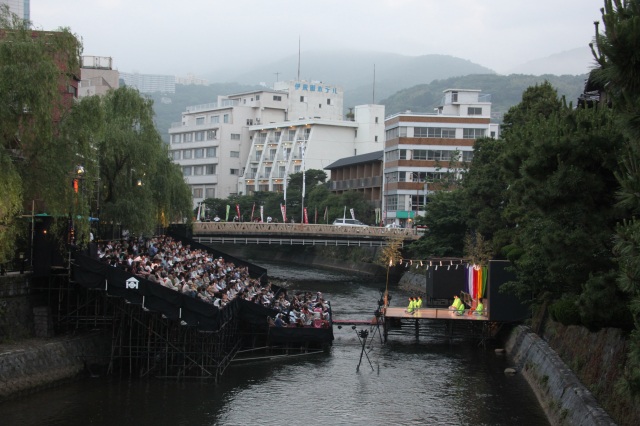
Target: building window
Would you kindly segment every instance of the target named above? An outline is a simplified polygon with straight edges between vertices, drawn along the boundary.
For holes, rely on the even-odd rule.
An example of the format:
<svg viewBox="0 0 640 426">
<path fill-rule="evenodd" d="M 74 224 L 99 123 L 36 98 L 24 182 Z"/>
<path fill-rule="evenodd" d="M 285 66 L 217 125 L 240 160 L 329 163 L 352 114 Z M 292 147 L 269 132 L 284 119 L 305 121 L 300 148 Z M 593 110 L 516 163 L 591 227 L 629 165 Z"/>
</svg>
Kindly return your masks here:
<svg viewBox="0 0 640 426">
<path fill-rule="evenodd" d="M 458 102 L 458 92 L 456 91 L 452 91 L 451 96 L 451 102 L 454 103 Z"/>
<path fill-rule="evenodd" d="M 192 133 L 185 133 L 184 136 L 184 142 L 191 142 L 192 140 Z"/>
<path fill-rule="evenodd" d="M 407 158 L 407 150 L 405 149 L 401 149 L 403 150 L 399 150 L 399 159 L 402 160 L 406 160 Z"/>
<path fill-rule="evenodd" d="M 214 164 L 207 164 L 209 165 L 205 165 L 205 175 L 215 175 L 216 173 L 216 165 Z"/>
<path fill-rule="evenodd" d="M 206 157 L 208 158 L 212 158 L 217 157 L 217 147 L 209 147 L 207 148 L 206 149 Z"/>
<path fill-rule="evenodd" d="M 196 198 L 202 198 L 203 191 L 202 188 L 193 188 L 193 197 Z"/>
<path fill-rule="evenodd" d="M 443 128 L 442 131 L 442 138 L 446 138 L 455 139 L 455 135 L 456 131 L 454 128 Z"/>
<path fill-rule="evenodd" d="M 192 157 L 192 151 L 190 150 L 183 150 L 183 159 L 191 159 Z"/>
<path fill-rule="evenodd" d="M 176 150 L 174 151 L 170 151 L 169 154 L 169 158 L 173 160 L 180 160 L 181 155 L 181 151 L 180 150 Z"/>
<path fill-rule="evenodd" d="M 332 105 L 331 99 L 329 97 L 327 100 L 327 105 Z"/>
<path fill-rule="evenodd" d="M 205 133 L 204 131 L 197 131 L 199 132 L 195 132 L 195 140 L 196 142 L 200 141 L 204 141 L 204 137 Z"/>
<path fill-rule="evenodd" d="M 468 162 L 472 161 L 473 157 L 473 151 L 462 151 L 462 161 L 464 162 Z"/>
<path fill-rule="evenodd" d="M 215 187 L 209 187 L 205 188 L 205 197 L 208 198 L 215 198 Z"/>
<path fill-rule="evenodd" d="M 412 157 L 412 159 L 417 160 L 426 160 L 427 158 L 427 150 L 413 150 Z"/>
<path fill-rule="evenodd" d="M 390 140 L 398 137 L 399 135 L 399 129 L 400 128 L 396 127 L 386 131 L 385 134 L 386 140 Z"/>
<path fill-rule="evenodd" d="M 282 99 L 282 97 L 278 95 L 274 95 L 273 98 L 274 101 L 281 101 Z"/>
<path fill-rule="evenodd" d="M 375 138 L 375 142 L 378 142 L 378 137 L 376 134 Z"/>
<path fill-rule="evenodd" d="M 301 165 L 295 165 L 294 168 L 294 173 L 297 173 L 301 171 Z"/>
<path fill-rule="evenodd" d="M 482 115 L 482 108 L 480 107 L 468 107 L 468 115 L 472 116 L 473 115 Z"/>
<path fill-rule="evenodd" d="M 485 136 L 485 129 L 474 129 L 464 128 L 463 131 L 463 138 L 466 139 L 474 139 L 481 138 Z"/>
<path fill-rule="evenodd" d="M 375 124 L 378 124 L 379 122 L 379 117 L 375 117 Z"/>
<path fill-rule="evenodd" d="M 181 134 L 174 134 L 172 137 L 172 142 L 175 143 L 180 143 L 181 141 Z"/>
<path fill-rule="evenodd" d="M 240 152 L 238 151 L 230 151 L 230 157 L 235 158 L 239 158 L 240 156 Z"/>
<path fill-rule="evenodd" d="M 204 167 L 202 166 L 194 166 L 193 170 L 193 174 L 196 176 L 200 176 L 203 175 Z"/>
<path fill-rule="evenodd" d="M 200 149 L 194 149 L 194 158 L 203 158 L 204 156 L 204 149 L 202 148 L 198 148 Z"/>
<path fill-rule="evenodd" d="M 240 134 L 238 134 L 232 133 L 230 136 L 231 140 L 240 140 Z"/>
<path fill-rule="evenodd" d="M 192 168 L 191 166 L 187 166 L 182 168 L 183 172 L 183 176 L 191 176 Z"/>
<path fill-rule="evenodd" d="M 217 115 L 213 116 L 211 116 L 210 121 L 211 124 L 215 124 L 219 123 L 219 116 Z"/>
<path fill-rule="evenodd" d="M 304 96 L 300 96 L 300 102 L 306 102 L 307 100 L 308 99 Z"/>
<path fill-rule="evenodd" d="M 260 95 L 256 95 L 255 99 L 257 100 L 255 101 L 259 101 L 260 99 Z"/>
<path fill-rule="evenodd" d="M 230 174 L 233 175 L 239 175 L 239 169 L 230 169 Z"/>
<path fill-rule="evenodd" d="M 246 122 L 247 126 L 252 126 L 253 124 L 253 119 L 247 119 Z"/>
<path fill-rule="evenodd" d="M 196 125 L 201 125 L 205 124 L 205 117 L 197 117 L 196 120 Z"/>
<path fill-rule="evenodd" d="M 217 135 L 217 130 L 208 130 L 207 133 L 207 140 L 215 140 Z"/>
<path fill-rule="evenodd" d="M 223 117 L 223 123 L 229 123 L 229 114 L 224 114 Z"/>
</svg>

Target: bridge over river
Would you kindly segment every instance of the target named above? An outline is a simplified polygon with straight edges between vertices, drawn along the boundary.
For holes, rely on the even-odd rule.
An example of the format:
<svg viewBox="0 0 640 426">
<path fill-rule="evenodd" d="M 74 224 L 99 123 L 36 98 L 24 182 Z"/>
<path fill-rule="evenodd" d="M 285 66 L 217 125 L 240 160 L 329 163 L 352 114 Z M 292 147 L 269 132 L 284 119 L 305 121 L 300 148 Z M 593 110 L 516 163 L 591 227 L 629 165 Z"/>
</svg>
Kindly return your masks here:
<svg viewBox="0 0 640 426">
<path fill-rule="evenodd" d="M 392 240 L 400 240 L 401 245 L 417 240 L 422 235 L 414 229 L 374 227 L 340 226 L 328 224 L 274 223 L 238 222 L 195 222 L 193 226 L 193 239 L 204 244 L 214 243 L 294 245 L 308 245 L 377 247 L 389 245 Z"/>
</svg>

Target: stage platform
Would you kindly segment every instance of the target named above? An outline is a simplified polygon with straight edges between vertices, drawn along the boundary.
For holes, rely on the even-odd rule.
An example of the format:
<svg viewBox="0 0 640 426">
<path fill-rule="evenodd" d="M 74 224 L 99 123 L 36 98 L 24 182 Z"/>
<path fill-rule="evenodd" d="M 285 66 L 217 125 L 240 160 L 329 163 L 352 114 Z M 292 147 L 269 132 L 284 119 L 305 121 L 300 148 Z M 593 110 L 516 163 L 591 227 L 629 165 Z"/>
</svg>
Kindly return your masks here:
<svg viewBox="0 0 640 426">
<path fill-rule="evenodd" d="M 463 315 L 457 315 L 451 310 L 444 308 L 421 308 L 411 313 L 407 312 L 406 308 L 400 307 L 387 307 L 384 316 L 390 319 L 394 318 L 403 319 L 436 319 L 447 320 L 470 321 L 488 321 L 489 319 L 487 315 L 478 315 L 470 314 L 468 308 Z"/>
</svg>

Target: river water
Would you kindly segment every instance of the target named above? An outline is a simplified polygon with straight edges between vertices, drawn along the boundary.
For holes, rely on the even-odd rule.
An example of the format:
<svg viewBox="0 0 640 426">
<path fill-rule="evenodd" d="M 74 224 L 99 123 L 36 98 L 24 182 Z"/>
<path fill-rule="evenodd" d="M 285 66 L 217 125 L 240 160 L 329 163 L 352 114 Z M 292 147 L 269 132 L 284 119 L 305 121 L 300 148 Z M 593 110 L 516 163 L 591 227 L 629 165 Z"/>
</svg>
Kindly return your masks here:
<svg viewBox="0 0 640 426">
<path fill-rule="evenodd" d="M 510 363 L 505 357 L 495 354 L 492 345 L 482 348 L 474 342 L 453 340 L 452 344 L 440 337 L 429 338 L 390 334 L 388 344 L 382 345 L 377 334 L 366 348 L 366 354 L 357 370 L 363 348 L 356 332 L 364 328 L 334 327 L 335 341 L 329 352 L 286 360 L 260 362 L 230 366 L 218 384 L 196 381 L 174 381 L 122 379 L 110 377 L 89 378 L 0 404 L 0 424 L 5 426 L 96 425 L 305 425 L 545 425 L 549 424 L 533 393 L 521 375 L 507 376 L 503 372 Z M 335 319 L 368 319 L 372 317 L 385 284 L 367 281 L 341 273 L 257 262 L 268 269 L 270 276 L 285 280 L 290 289 L 321 291 L 331 302 Z M 392 288 L 392 306 L 399 306 L 409 295 Z"/>
</svg>

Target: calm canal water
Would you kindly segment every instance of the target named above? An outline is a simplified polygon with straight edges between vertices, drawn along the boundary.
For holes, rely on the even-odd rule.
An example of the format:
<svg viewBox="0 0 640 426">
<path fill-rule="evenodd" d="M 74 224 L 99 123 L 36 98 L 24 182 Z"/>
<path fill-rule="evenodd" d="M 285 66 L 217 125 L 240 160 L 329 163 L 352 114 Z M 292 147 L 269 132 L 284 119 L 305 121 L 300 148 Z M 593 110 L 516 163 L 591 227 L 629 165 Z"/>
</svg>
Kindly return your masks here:
<svg viewBox="0 0 640 426">
<path fill-rule="evenodd" d="M 282 361 L 272 361 L 229 366 L 220 384 L 150 380 L 134 380 L 103 377 L 86 379 L 0 404 L 0 424 L 28 426 L 77 425 L 346 425 L 549 425 L 533 393 L 520 375 L 507 376 L 502 373 L 509 360 L 495 354 L 490 344 L 485 350 L 472 342 L 456 341 L 449 343 L 440 338 L 422 338 L 417 342 L 413 336 L 392 334 L 387 344 L 383 346 L 377 336 L 368 353 L 373 369 L 364 357 L 360 370 L 356 371 L 362 348 L 356 332 L 349 327 L 334 328 L 335 341 L 329 353 Z M 320 290 L 331 302 L 336 319 L 363 319 L 372 317 L 384 283 L 365 282 L 346 274 L 257 262 L 268 268 L 270 276 L 286 280 L 290 289 Z M 408 295 L 398 290 L 392 291 L 392 305 L 400 306 Z"/>
</svg>

